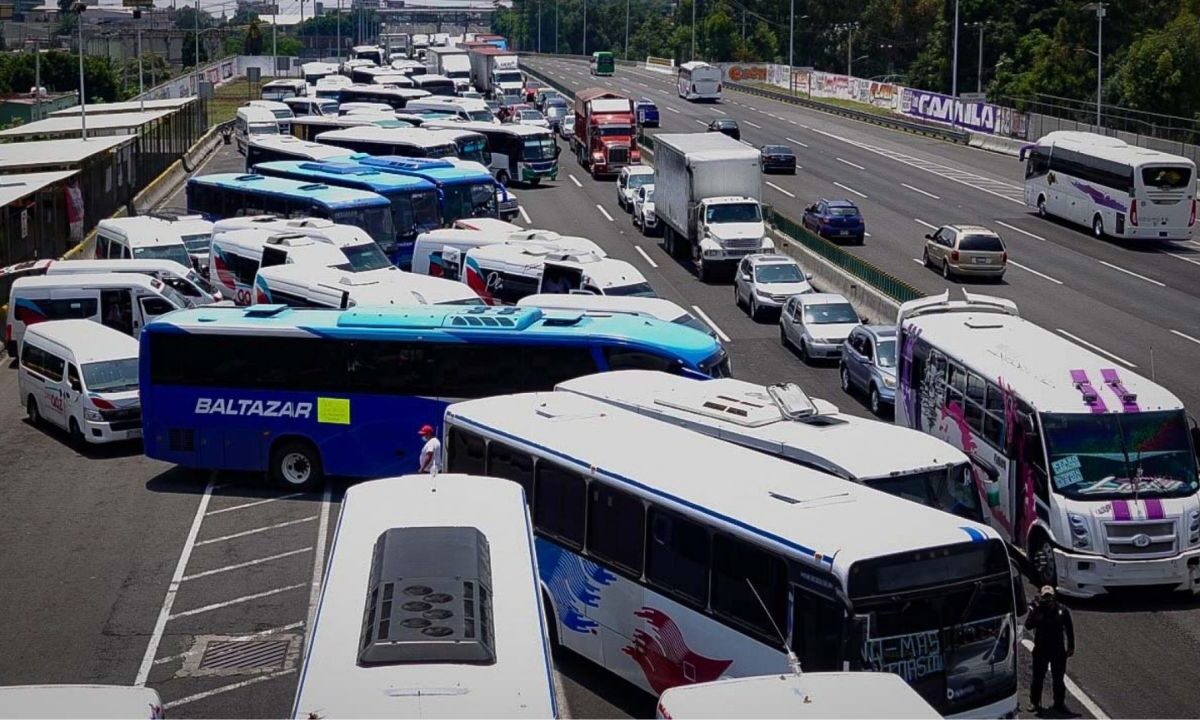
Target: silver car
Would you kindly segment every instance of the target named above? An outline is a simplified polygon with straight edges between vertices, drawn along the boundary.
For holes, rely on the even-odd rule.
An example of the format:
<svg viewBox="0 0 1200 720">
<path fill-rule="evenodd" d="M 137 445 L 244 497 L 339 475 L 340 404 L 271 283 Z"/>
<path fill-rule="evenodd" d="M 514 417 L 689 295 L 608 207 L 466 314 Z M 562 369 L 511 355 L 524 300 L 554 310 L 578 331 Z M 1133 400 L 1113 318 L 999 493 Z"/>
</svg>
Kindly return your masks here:
<svg viewBox="0 0 1200 720">
<path fill-rule="evenodd" d="M 891 325 L 863 325 L 852 330 L 842 348 L 839 371 L 843 392 L 850 393 L 861 391 L 867 393 L 871 411 L 879 416 L 886 407 L 894 406 L 896 379 L 896 327 Z"/>
<path fill-rule="evenodd" d="M 616 187 L 618 206 L 627 211 L 632 211 L 635 191 L 640 187 L 654 182 L 654 171 L 652 167 L 644 165 L 632 165 L 622 168 L 617 178 Z"/>
<path fill-rule="evenodd" d="M 740 260 L 734 279 L 735 304 L 746 309 L 752 319 L 757 320 L 765 313 L 779 311 L 785 302 L 794 295 L 814 292 L 810 282 L 811 275 L 805 273 L 795 260 L 783 254 L 752 254 Z"/>
<path fill-rule="evenodd" d="M 647 236 L 656 234 L 660 227 L 656 213 L 654 197 L 655 191 L 655 185 L 651 182 L 640 187 L 634 192 L 632 205 L 631 221 L 635 226 L 640 228 L 642 235 Z"/>
<path fill-rule="evenodd" d="M 818 359 L 838 359 L 841 355 L 843 343 L 852 331 L 861 324 L 859 317 L 851 304 L 841 294 L 823 293 L 796 295 L 787 299 L 780 317 L 780 340 L 786 348 L 797 348 L 802 359 L 806 364 Z"/>
</svg>

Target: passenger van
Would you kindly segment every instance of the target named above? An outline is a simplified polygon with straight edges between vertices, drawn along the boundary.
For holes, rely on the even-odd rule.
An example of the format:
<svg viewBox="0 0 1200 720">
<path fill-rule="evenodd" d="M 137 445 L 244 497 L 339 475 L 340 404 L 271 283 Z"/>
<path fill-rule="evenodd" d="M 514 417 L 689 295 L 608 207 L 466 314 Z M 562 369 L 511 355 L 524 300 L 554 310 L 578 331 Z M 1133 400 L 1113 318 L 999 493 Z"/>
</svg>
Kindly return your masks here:
<svg viewBox="0 0 1200 720">
<path fill-rule="evenodd" d="M 172 221 L 149 216 L 103 219 L 97 225 L 94 259 L 133 260 L 170 260 L 185 266 L 193 266 L 192 258 L 180 227 Z M 196 218 L 210 229 L 212 223 Z M 191 227 L 196 230 L 203 236 L 203 227 Z M 189 217 L 188 224 L 193 221 Z"/>
<path fill-rule="evenodd" d="M 527 229 L 507 222 L 489 218 L 456 221 L 455 227 L 434 230 L 418 236 L 414 246 L 412 268 L 414 273 L 443 277 L 453 280 L 461 280 L 461 262 L 463 254 L 474 248 L 503 243 L 526 243 L 570 250 L 584 251 L 603 256 L 605 252 L 594 242 L 583 237 L 563 236 L 551 230 Z"/>
<path fill-rule="evenodd" d="M 589 252 L 571 251 L 539 244 L 521 243 L 504 243 L 476 248 L 465 253 L 463 264 L 466 284 L 488 302 L 494 304 L 512 304 L 531 294 L 577 293 L 645 297 L 657 297 L 643 275 L 630 263 Z"/>
<path fill-rule="evenodd" d="M 255 304 L 281 304 L 293 307 L 326 307 L 343 309 L 358 306 L 445 304 L 482 305 L 482 299 L 461 283 L 406 272 L 393 268 L 363 273 L 351 273 L 341 269 L 298 264 L 286 264 L 260 268 L 255 281 Z"/>
<path fill-rule="evenodd" d="M 279 127 L 279 134 L 287 135 L 291 133 L 290 125 L 290 121 L 294 119 L 295 115 L 291 107 L 282 102 L 267 100 L 255 100 L 247 103 L 248 106 L 263 108 L 269 110 L 276 119 Z"/>
<path fill-rule="evenodd" d="M 170 260 L 68 260 L 66 261 L 49 261 L 43 274 L 54 276 L 74 274 L 133 273 L 154 277 L 175 290 L 186 299 L 189 308 L 208 304 L 221 300 L 220 293 L 205 279 L 192 269 Z"/>
<path fill-rule="evenodd" d="M 186 299 L 173 289 L 155 278 L 135 273 L 96 273 L 89 274 L 53 275 L 20 278 L 13 283 L 9 298 L 9 309 L 6 320 L 5 343 L 10 356 L 14 357 L 27 327 L 44 321 L 66 319 L 88 319 L 136 337 L 146 323 L 156 317 L 188 306 Z"/>
<path fill-rule="evenodd" d="M 693 328 L 716 338 L 716 333 L 712 328 L 675 303 L 662 298 L 640 297 L 627 297 L 589 294 L 535 294 L 523 298 L 515 304 L 519 307 L 535 307 L 543 309 L 576 310 L 588 313 L 618 315 L 630 315 L 652 318 Z"/>
<path fill-rule="evenodd" d="M 18 387 L 20 399 L 32 424 L 39 425 L 43 421 L 67 431 L 76 446 L 141 438 L 140 406 L 138 396 L 138 341 L 126 334 L 84 319 L 69 319 L 41 323 L 27 329 L 20 342 Z"/>
<path fill-rule="evenodd" d="M 244 154 L 246 150 L 247 141 L 250 136 L 265 135 L 275 135 L 280 133 L 279 121 L 271 110 L 251 105 L 239 107 L 236 113 L 234 128 L 235 143 L 238 152 Z"/>
<path fill-rule="evenodd" d="M 485 122 L 491 124 L 500 124 L 498 120 L 483 100 L 434 95 L 429 97 L 409 102 L 405 109 L 412 111 L 427 111 L 453 113 L 459 120 Z"/>
</svg>

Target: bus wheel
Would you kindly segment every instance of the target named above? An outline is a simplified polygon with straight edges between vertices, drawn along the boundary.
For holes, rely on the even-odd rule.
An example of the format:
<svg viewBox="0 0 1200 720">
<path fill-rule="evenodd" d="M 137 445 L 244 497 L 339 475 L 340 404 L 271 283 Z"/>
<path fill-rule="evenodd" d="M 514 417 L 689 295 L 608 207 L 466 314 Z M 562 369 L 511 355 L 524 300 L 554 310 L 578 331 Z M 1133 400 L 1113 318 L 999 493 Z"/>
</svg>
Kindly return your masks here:
<svg viewBox="0 0 1200 720">
<path fill-rule="evenodd" d="M 274 450 L 271 461 L 270 474 L 272 480 L 282 487 L 290 489 L 310 489 L 320 486 L 325 478 L 319 454 L 314 447 L 303 441 L 285 441 Z"/>
<path fill-rule="evenodd" d="M 541 177 L 533 177 L 528 181 L 531 186 L 538 186 L 541 181 Z"/>
<path fill-rule="evenodd" d="M 1046 204 L 1044 196 L 1039 196 L 1037 203 L 1037 207 L 1039 216 L 1044 218 L 1048 217 L 1048 212 L 1046 208 Z"/>
<path fill-rule="evenodd" d="M 1096 214 L 1093 219 L 1092 224 L 1092 231 L 1095 238 L 1100 239 L 1105 236 L 1105 232 L 1102 217 L 1098 214 Z"/>
<path fill-rule="evenodd" d="M 1037 582 L 1041 585 L 1057 586 L 1056 568 L 1054 558 L 1053 547 L 1045 534 L 1038 532 L 1032 544 L 1030 558 L 1037 575 Z"/>
</svg>

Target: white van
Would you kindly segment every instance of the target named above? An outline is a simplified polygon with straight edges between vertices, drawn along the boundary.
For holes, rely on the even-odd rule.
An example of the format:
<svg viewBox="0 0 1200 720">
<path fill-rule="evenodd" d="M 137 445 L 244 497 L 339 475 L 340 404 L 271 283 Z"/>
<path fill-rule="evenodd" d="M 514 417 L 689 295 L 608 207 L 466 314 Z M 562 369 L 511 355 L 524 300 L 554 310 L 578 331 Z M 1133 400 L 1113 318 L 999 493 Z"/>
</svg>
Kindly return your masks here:
<svg viewBox="0 0 1200 720">
<path fill-rule="evenodd" d="M 642 274 L 630 263 L 585 251 L 565 250 L 551 246 L 524 242 L 487 245 L 467 251 L 463 257 L 463 281 L 487 302 L 512 304 L 531 294 L 565 294 L 576 293 L 641 297 L 656 297 L 653 290 Z"/>
<path fill-rule="evenodd" d="M 188 306 L 186 299 L 173 289 L 156 278 L 136 273 L 92 273 L 19 278 L 12 284 L 5 330 L 6 349 L 14 357 L 27 327 L 44 321 L 66 319 L 84 319 L 105 325 L 134 337 L 138 336 L 143 326 L 156 317 Z"/>
<path fill-rule="evenodd" d="M 214 234 L 237 229 L 265 229 L 273 232 L 304 236 L 312 240 L 332 245 L 339 249 L 346 258 L 338 266 L 350 272 L 363 272 L 393 267 L 382 249 L 365 230 L 357 226 L 335 223 L 329 219 L 305 217 L 285 219 L 269 215 L 235 217 L 218 221 L 214 228 Z"/>
<path fill-rule="evenodd" d="M 525 243 L 572 251 L 588 252 L 604 258 L 606 252 L 590 239 L 573 236 L 564 236 L 551 230 L 530 229 L 493 219 L 473 219 L 468 221 L 456 221 L 455 227 L 439 229 L 420 234 L 414 244 L 412 272 L 455 280 L 461 280 L 461 256 L 469 250 L 489 245 L 509 243 Z"/>
<path fill-rule="evenodd" d="M 483 304 L 481 298 L 461 283 L 409 273 L 393 268 L 363 273 L 350 273 L 343 270 L 298 264 L 287 264 L 260 268 L 255 283 L 255 304 L 280 304 L 296 307 L 316 307 L 345 308 L 359 306 L 442 304 Z"/>
<path fill-rule="evenodd" d="M 102 219 L 98 224 L 95 243 L 94 259 L 170 260 L 185 266 L 193 266 L 192 257 L 184 240 L 183 230 L 188 229 L 195 230 L 192 234 L 204 239 L 205 235 L 199 222 L 211 230 L 211 223 L 189 217 L 184 221 L 173 221 L 150 216 Z"/>
<path fill-rule="evenodd" d="M 454 113 L 460 120 L 483 122 L 494 124 L 501 124 L 483 100 L 434 95 L 429 97 L 411 101 L 406 106 L 406 110 L 417 111 L 428 111 Z"/>
<path fill-rule="evenodd" d="M 273 112 L 265 108 L 248 105 L 237 109 L 234 127 L 234 133 L 237 151 L 245 155 L 248 136 L 253 135 L 273 135 L 280 134 L 279 123 Z"/>
<path fill-rule="evenodd" d="M 76 445 L 136 439 L 142 435 L 138 389 L 138 341 L 126 334 L 84 319 L 42 322 L 28 328 L 21 338 L 19 349 L 18 395 L 32 424 L 39 425 L 43 420 L 68 432 Z"/>
<path fill-rule="evenodd" d="M 286 98 L 282 102 L 288 106 L 296 117 L 311 116 L 319 117 L 324 116 L 338 116 L 338 102 L 335 100 L 304 96 L 306 97 L 294 97 Z"/>
<path fill-rule="evenodd" d="M 291 134 L 291 120 L 295 119 L 295 114 L 290 106 L 280 101 L 264 100 L 254 100 L 247 103 L 247 106 L 263 108 L 271 112 L 278 124 L 279 134 L 286 135 Z"/>
<path fill-rule="evenodd" d="M 209 282 L 192 269 L 170 260 L 58 260 L 47 261 L 42 275 L 91 274 L 120 273 L 135 273 L 154 277 L 175 290 L 186 299 L 189 307 L 193 307 L 210 304 L 221 300 L 221 295 Z"/>
<path fill-rule="evenodd" d="M 0 687 L 0 718 L 48 719 L 86 717 L 98 720 L 133 720 L 140 717 L 155 720 L 166 717 L 160 696 L 153 688 L 132 686 L 67 684 L 51 685 L 27 685 Z"/>
<path fill-rule="evenodd" d="M 521 299 L 515 304 L 520 307 L 534 307 L 546 309 L 574 310 L 592 314 L 621 315 L 632 315 L 652 318 L 693 328 L 717 338 L 715 331 L 709 326 L 672 301 L 660 298 L 644 297 L 627 297 L 576 293 L 578 294 L 534 294 Z"/>
</svg>

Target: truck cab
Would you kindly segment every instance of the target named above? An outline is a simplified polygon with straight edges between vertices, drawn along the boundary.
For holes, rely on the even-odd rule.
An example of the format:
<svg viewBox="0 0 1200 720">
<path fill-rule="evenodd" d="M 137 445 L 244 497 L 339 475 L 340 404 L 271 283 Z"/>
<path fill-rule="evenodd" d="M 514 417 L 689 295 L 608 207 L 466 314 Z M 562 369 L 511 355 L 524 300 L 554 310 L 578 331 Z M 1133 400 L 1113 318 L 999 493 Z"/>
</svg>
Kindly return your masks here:
<svg viewBox="0 0 1200 720">
<path fill-rule="evenodd" d="M 640 154 L 636 144 L 636 125 L 632 102 L 628 97 L 598 88 L 589 88 L 576 93 L 574 123 L 575 133 L 571 140 L 572 147 L 580 164 L 589 170 L 594 178 L 602 175 L 619 173 L 622 168 L 640 162 Z"/>
<path fill-rule="evenodd" d="M 760 205 L 756 199 L 743 196 L 724 196 L 704 199 L 696 205 L 696 225 L 701 259 L 710 258 L 724 259 L 744 248 L 752 253 L 764 248 L 764 242 L 773 244 L 766 236 L 766 229 Z"/>
</svg>

